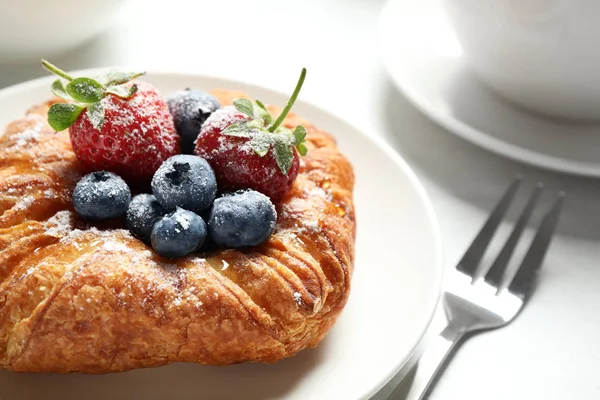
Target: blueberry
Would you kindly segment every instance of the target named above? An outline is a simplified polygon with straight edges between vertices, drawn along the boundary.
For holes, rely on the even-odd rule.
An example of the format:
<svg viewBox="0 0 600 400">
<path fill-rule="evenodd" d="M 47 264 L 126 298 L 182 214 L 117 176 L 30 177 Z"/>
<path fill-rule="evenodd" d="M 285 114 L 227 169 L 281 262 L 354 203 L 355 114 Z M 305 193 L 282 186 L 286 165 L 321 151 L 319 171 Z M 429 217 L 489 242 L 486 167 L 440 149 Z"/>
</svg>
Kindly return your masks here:
<svg viewBox="0 0 600 400">
<path fill-rule="evenodd" d="M 188 154 L 193 153 L 194 143 L 200 131 L 202 125 L 213 112 L 220 108 L 218 100 L 213 96 L 203 91 L 186 89 L 175 92 L 169 95 L 166 100 L 171 114 L 173 117 L 176 129 L 181 138 L 182 152 Z"/>
<path fill-rule="evenodd" d="M 123 215 L 126 211 L 131 200 L 131 195 L 130 190 L 126 182 L 120 177 L 113 173 L 105 171 L 100 171 L 91 173 L 83 177 L 77 184 L 74 190 L 72 198 L 74 207 L 77 214 L 86 219 L 95 220 L 115 218 Z"/>
<path fill-rule="evenodd" d="M 151 234 L 154 223 L 167 213 L 153 195 L 147 194 L 139 194 L 132 199 L 127 210 L 126 217 L 127 228 L 136 236 L 145 242 L 150 243 Z"/>
<path fill-rule="evenodd" d="M 268 197 L 261 193 L 253 190 L 248 190 L 223 196 L 215 200 L 209 216 L 208 227 L 210 237 L 219 245 L 230 248 L 236 248 L 248 246 L 255 246 L 267 240 L 274 230 L 277 217 L 275 207 Z"/>
<path fill-rule="evenodd" d="M 156 172 L 152 180 L 152 190 L 156 198 L 166 210 L 172 211 L 179 207 L 196 212 L 200 212 L 209 208 L 216 196 L 217 186 L 215 175 L 213 170 L 205 159 L 191 155 L 176 155 L 166 160 Z"/>
<path fill-rule="evenodd" d="M 152 246 L 157 253 L 162 256 L 171 258 L 182 257 L 198 250 L 203 244 L 207 235 L 207 229 L 204 220 L 196 214 L 190 211 L 179 208 L 177 210 L 163 217 L 154 224 L 151 235 L 151 240 Z"/>
</svg>

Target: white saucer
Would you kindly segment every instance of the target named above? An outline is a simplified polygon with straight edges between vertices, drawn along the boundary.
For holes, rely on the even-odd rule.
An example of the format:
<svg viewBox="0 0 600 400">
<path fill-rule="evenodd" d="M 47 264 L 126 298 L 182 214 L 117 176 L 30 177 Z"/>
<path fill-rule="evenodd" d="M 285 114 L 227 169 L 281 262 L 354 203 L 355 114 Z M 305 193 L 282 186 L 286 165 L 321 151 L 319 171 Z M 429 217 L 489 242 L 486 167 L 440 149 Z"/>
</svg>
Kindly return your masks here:
<svg viewBox="0 0 600 400">
<path fill-rule="evenodd" d="M 424 190 L 409 166 L 382 140 L 362 133 L 343 120 L 299 99 L 293 110 L 337 137 L 341 149 L 353 164 L 356 178 L 355 201 L 359 223 L 356 242 L 356 259 L 350 299 L 343 313 L 324 341 L 316 349 L 306 350 L 294 357 L 272 365 L 242 364 L 222 368 L 179 363 L 159 368 L 136 370 L 124 373 L 90 376 L 82 375 L 22 374 L 0 371 L 0 398 L 34 398 L 70 400 L 84 398 L 88 400 L 119 398 L 152 400 L 169 398 L 186 399 L 235 399 L 254 400 L 263 399 L 312 400 L 327 399 L 366 400 L 384 386 L 409 360 L 426 331 L 436 308 L 440 292 L 443 268 L 440 235 L 432 206 Z M 164 94 L 187 87 L 207 90 L 217 88 L 242 90 L 268 104 L 285 104 L 289 95 L 247 83 L 209 76 L 174 73 L 148 73 L 142 79 L 153 84 Z M 28 108 L 51 97 L 50 88 L 53 77 L 46 77 L 0 90 L 0 135 L 7 123 L 22 116 Z M 89 72 L 74 72 L 73 76 L 93 76 L 97 74 Z M 4 294 L 5 288 L 0 286 L 0 295 Z"/>
<path fill-rule="evenodd" d="M 465 65 L 461 48 L 445 16 L 442 0 L 390 0 L 383 9 L 379 23 L 379 41 L 382 60 L 393 80 L 404 93 L 406 97 L 431 118 L 454 133 L 484 148 L 510 158 L 544 168 L 581 175 L 600 177 L 600 124 L 580 124 L 572 122 L 555 120 L 531 113 L 515 107 L 486 88 Z"/>
</svg>

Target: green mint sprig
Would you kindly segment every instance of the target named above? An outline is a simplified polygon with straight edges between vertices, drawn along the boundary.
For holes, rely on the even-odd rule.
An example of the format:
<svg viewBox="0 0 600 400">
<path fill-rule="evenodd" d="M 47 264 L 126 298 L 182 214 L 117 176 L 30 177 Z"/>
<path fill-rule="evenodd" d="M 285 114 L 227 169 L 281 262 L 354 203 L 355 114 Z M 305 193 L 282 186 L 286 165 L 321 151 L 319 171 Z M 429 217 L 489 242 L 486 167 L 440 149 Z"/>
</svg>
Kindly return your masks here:
<svg viewBox="0 0 600 400">
<path fill-rule="evenodd" d="M 121 86 L 146 73 L 144 72 L 125 72 L 113 71 L 94 79 L 86 77 L 72 77 L 64 71 L 47 61 L 42 59 L 42 66 L 60 78 L 52 82 L 51 89 L 54 95 L 70 102 L 71 103 L 59 103 L 51 106 L 48 113 L 48 124 L 57 131 L 61 131 L 71 126 L 85 109 L 94 128 L 101 129 L 104 122 L 105 113 L 101 101 L 109 93 L 127 99 L 134 95 L 138 89 L 137 85 Z M 60 77 L 68 82 L 65 87 Z"/>
<path fill-rule="evenodd" d="M 301 125 L 296 126 L 293 131 L 281 125 L 296 101 L 306 76 L 306 69 L 303 68 L 300 77 L 290 98 L 278 118 L 274 119 L 264 104 L 258 100 L 252 102 L 247 99 L 237 99 L 233 101 L 234 108 L 251 118 L 250 120 L 231 125 L 221 132 L 224 135 L 249 138 L 248 144 L 258 156 L 263 157 L 272 149 L 279 168 L 284 175 L 288 174 L 293 162 L 293 147 L 297 150 L 300 155 L 304 156 L 308 152 L 304 141 L 308 131 Z"/>
</svg>

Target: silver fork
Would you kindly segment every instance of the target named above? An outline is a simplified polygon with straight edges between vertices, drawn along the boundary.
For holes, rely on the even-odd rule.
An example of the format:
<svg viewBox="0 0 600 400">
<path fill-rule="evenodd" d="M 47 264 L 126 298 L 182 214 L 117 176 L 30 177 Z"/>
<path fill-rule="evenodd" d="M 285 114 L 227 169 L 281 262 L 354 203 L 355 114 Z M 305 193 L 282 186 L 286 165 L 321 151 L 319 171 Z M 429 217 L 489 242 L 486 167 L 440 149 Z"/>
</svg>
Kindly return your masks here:
<svg viewBox="0 0 600 400">
<path fill-rule="evenodd" d="M 523 179 L 517 178 L 504 195 L 458 264 L 455 271 L 449 274 L 445 291 L 442 296 L 442 302 L 449 324 L 425 351 L 419 361 L 416 379 L 410 389 L 411 398 L 426 399 L 431 392 L 432 386 L 447 364 L 449 357 L 467 334 L 503 327 L 513 320 L 526 303 L 533 290 L 536 276 L 540 268 L 557 225 L 565 195 L 562 191 L 551 208 L 544 217 L 524 258 L 513 278 L 506 276 L 506 269 L 522 234 L 540 197 L 542 190 L 542 184 L 538 183 L 521 214 L 515 224 L 512 232 L 495 260 L 486 272 L 479 267 L 482 258 L 503 218 L 510 206 Z"/>
</svg>

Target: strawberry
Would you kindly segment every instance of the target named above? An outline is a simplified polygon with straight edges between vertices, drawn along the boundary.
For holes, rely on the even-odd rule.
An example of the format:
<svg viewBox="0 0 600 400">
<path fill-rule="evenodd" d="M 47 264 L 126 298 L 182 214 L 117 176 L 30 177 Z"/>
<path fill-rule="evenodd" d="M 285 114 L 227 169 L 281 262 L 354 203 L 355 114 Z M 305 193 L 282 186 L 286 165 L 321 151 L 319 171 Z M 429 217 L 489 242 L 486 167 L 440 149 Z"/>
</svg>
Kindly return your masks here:
<svg viewBox="0 0 600 400">
<path fill-rule="evenodd" d="M 133 180 L 149 181 L 162 162 L 179 152 L 179 138 L 166 103 L 154 87 L 144 82 L 134 83 L 129 82 L 144 73 L 127 73 L 113 72 L 97 79 L 82 77 L 74 78 L 43 59 L 43 66 L 69 82 L 65 87 L 59 78 L 52 85 L 52 93 L 70 102 L 53 104 L 48 113 L 48 122 L 55 130 L 60 131 L 68 128 L 74 153 L 81 162 L 91 170 L 107 170 Z"/>
<path fill-rule="evenodd" d="M 235 99 L 232 106 L 228 106 L 216 111 L 205 121 L 195 143 L 195 154 L 206 159 L 213 167 L 220 190 L 254 189 L 268 196 L 275 203 L 280 202 L 291 188 L 299 170 L 299 155 L 305 155 L 307 150 L 304 144 L 304 139 L 307 133 L 305 127 L 297 126 L 293 131 L 280 125 L 292 107 L 302 86 L 306 73 L 304 68 L 295 89 L 286 106 L 276 121 L 260 101 L 252 102 L 246 99 Z"/>
</svg>

